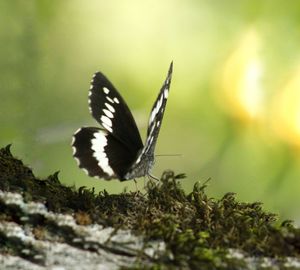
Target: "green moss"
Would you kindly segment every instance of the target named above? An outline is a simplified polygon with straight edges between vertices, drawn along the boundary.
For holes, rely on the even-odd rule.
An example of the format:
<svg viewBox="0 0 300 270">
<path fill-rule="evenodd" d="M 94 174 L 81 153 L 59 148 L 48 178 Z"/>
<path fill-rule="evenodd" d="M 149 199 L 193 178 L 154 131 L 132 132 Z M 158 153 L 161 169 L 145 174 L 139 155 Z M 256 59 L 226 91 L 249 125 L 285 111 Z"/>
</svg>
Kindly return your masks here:
<svg viewBox="0 0 300 270">
<path fill-rule="evenodd" d="M 277 225 L 275 214 L 266 212 L 262 209 L 262 204 L 258 202 L 246 203 L 237 201 L 234 193 L 227 193 L 220 199 L 210 198 L 205 192 L 206 184 L 196 183 L 192 192 L 186 195 L 179 183 L 184 179 L 184 174 L 176 175 L 170 171 L 164 172 L 160 182 L 149 181 L 146 188 L 146 195 L 139 192 L 122 193 L 117 195 L 110 195 L 105 190 L 97 194 L 93 191 L 82 187 L 77 190 L 73 187 L 67 187 L 59 183 L 57 172 L 46 179 L 37 179 L 29 168 L 23 165 L 21 161 L 12 157 L 9 146 L 0 150 L 0 190 L 21 192 L 26 199 L 44 202 L 50 211 L 65 213 L 74 213 L 79 224 L 99 223 L 105 226 L 130 229 L 136 233 L 144 236 L 146 241 L 155 239 L 164 240 L 166 244 L 166 255 L 158 257 L 152 269 L 164 269 L 168 265 L 194 268 L 208 269 L 221 268 L 228 269 L 228 264 L 234 269 L 243 268 L 244 261 L 228 257 L 228 250 L 237 249 L 246 256 L 291 257 L 299 257 L 300 249 L 300 230 L 294 227 L 290 221 L 284 221 L 281 225 Z M 9 213 L 0 217 L 1 219 L 14 218 Z"/>
</svg>

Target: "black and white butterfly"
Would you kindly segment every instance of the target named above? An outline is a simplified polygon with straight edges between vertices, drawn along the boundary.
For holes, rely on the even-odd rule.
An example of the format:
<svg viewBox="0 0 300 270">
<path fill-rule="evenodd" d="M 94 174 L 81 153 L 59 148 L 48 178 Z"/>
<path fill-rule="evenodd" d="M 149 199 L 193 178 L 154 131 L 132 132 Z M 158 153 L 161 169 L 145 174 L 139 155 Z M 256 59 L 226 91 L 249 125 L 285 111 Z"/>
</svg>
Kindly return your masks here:
<svg viewBox="0 0 300 270">
<path fill-rule="evenodd" d="M 154 163 L 154 151 L 166 105 L 170 87 L 173 63 L 171 63 L 169 69 L 166 79 L 152 108 L 149 120 L 146 141 L 144 146 L 141 137 L 134 119 L 126 103 L 111 82 L 100 72 L 95 73 L 91 82 L 89 94 L 89 108 L 92 115 L 103 128 L 89 127 L 83 127 L 76 131 L 73 137 L 72 145 L 73 149 L 73 156 L 77 160 L 79 167 L 83 169 L 89 176 L 103 178 L 107 180 L 116 178 L 122 181 L 144 176 L 150 175 L 150 171 Z"/>
</svg>

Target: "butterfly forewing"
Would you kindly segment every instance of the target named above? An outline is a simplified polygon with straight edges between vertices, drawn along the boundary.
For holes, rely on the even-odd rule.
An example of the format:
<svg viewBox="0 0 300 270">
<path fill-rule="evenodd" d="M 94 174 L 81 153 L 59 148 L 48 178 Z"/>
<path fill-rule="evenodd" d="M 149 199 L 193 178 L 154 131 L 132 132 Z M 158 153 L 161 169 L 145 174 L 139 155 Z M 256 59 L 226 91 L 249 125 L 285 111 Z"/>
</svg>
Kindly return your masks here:
<svg viewBox="0 0 300 270">
<path fill-rule="evenodd" d="M 161 88 L 158 96 L 153 106 L 150 114 L 148 127 L 147 134 L 147 140 L 150 134 L 151 135 L 155 130 L 157 134 L 156 137 L 156 140 L 160 129 L 161 123 L 164 113 L 167 102 L 171 82 L 173 67 L 173 63 L 171 63 L 167 76 Z"/>
<path fill-rule="evenodd" d="M 143 147 L 143 145 L 136 123 L 126 103 L 111 82 L 101 73 L 97 72 L 94 76 L 91 85 L 89 96 L 89 102 L 90 110 L 93 116 L 99 124 L 127 147 L 129 152 L 136 153 Z"/>
<path fill-rule="evenodd" d="M 170 88 L 173 67 L 173 63 L 171 63 L 169 69 L 167 76 L 161 88 L 158 96 L 153 106 L 150 114 L 147 132 L 147 136 L 145 144 L 142 150 L 137 158 L 130 168 L 128 172 L 125 177 L 129 179 L 134 177 L 135 174 L 139 176 L 143 175 L 148 174 L 154 162 L 154 150 L 159 133 L 167 101 Z"/>
</svg>

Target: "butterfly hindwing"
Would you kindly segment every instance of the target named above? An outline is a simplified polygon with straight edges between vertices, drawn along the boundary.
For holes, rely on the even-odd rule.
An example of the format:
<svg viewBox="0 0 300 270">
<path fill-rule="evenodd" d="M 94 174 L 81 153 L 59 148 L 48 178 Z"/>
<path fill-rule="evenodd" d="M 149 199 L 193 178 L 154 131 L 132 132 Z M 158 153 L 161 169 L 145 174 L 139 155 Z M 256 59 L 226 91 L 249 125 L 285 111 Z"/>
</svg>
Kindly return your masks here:
<svg viewBox="0 0 300 270">
<path fill-rule="evenodd" d="M 90 127 L 84 128 L 86 127 L 78 129 L 73 136 L 73 140 L 72 144 L 73 150 L 73 157 L 77 160 L 78 166 L 84 170 L 89 176 L 96 177 L 101 177 L 105 179 L 110 179 L 115 177 L 115 174 L 113 170 L 110 166 L 105 152 L 105 148 L 107 144 L 107 140 L 106 137 L 108 133 L 97 128 Z M 101 163 L 98 161 L 101 157 Z"/>
<path fill-rule="evenodd" d="M 124 179 L 124 176 L 135 157 L 130 155 L 127 148 L 111 134 L 104 130 L 97 128 L 89 127 L 85 127 L 80 129 L 74 134 L 72 143 L 74 151 L 73 155 L 75 159 L 77 159 L 79 167 L 86 171 L 89 176 L 103 178 L 108 180 L 114 178 Z"/>
</svg>

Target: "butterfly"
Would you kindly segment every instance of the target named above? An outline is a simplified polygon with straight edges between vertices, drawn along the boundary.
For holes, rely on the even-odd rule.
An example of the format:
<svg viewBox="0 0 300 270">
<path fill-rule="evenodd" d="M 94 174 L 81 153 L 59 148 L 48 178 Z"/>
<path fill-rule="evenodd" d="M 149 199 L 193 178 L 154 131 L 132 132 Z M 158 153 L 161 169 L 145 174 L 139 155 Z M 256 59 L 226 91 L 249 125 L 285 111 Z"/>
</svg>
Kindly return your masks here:
<svg viewBox="0 0 300 270">
<path fill-rule="evenodd" d="M 132 114 L 125 101 L 110 81 L 100 72 L 95 73 L 91 82 L 89 94 L 89 108 L 92 116 L 103 128 L 91 127 L 83 127 L 77 130 L 73 136 L 72 144 L 73 152 L 73 157 L 77 160 L 78 166 L 86 172 L 89 176 L 101 178 L 108 180 L 113 179 L 118 179 L 122 181 L 133 179 L 144 176 L 151 176 L 150 172 L 154 164 L 154 152 L 168 98 L 172 76 L 173 62 L 170 65 L 167 76 L 160 90 L 157 98 L 152 108 L 149 119 L 146 140 L 144 145 Z"/>
</svg>

